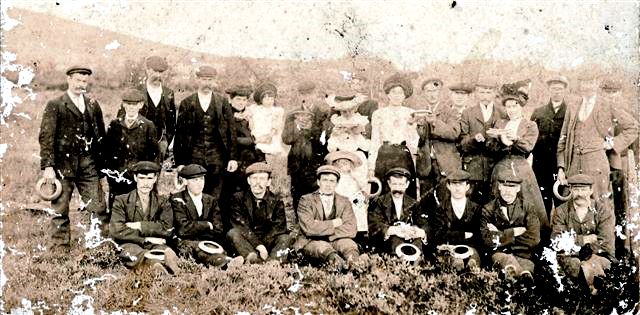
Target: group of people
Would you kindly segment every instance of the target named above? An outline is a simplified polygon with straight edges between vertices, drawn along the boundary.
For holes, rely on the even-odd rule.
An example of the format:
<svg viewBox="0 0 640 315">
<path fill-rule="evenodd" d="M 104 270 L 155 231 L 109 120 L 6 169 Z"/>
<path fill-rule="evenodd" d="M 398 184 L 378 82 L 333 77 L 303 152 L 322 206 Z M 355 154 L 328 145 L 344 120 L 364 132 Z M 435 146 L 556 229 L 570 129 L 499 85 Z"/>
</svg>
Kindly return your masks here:
<svg viewBox="0 0 640 315">
<path fill-rule="evenodd" d="M 416 110 L 404 104 L 415 92 L 410 78 L 398 73 L 384 80 L 383 89 L 388 99 L 384 106 L 369 97 L 366 77 L 354 73 L 347 89 L 331 93 L 319 92 L 314 82 L 302 82 L 297 89 L 299 106 L 285 115 L 284 108 L 277 106 L 278 88 L 269 81 L 256 86 L 238 85 L 218 94 L 215 69 L 204 64 L 195 70 L 196 91 L 176 105 L 173 91 L 164 84 L 169 66 L 163 57 L 153 56 L 146 58 L 146 77 L 143 86 L 126 90 L 122 95 L 122 107 L 106 131 L 99 103 L 85 94 L 92 69 L 78 65 L 67 69 L 68 91 L 46 104 L 40 131 L 41 165 L 45 184 L 58 182 L 62 192 L 50 200 L 58 215 L 52 219 L 54 250 L 69 251 L 69 202 L 75 184 L 86 208 L 100 219 L 104 233 L 120 244 L 120 255 L 128 267 L 149 266 L 178 273 L 177 256 L 188 256 L 212 266 L 285 260 L 293 252 L 342 268 L 368 263 L 367 251 L 387 253 L 412 261 L 432 260 L 460 269 L 494 265 L 512 277 L 531 279 L 542 247 L 559 237 L 572 237 L 575 246 L 558 252 L 563 271 L 570 277 L 584 276 L 589 284 L 624 253 L 624 241 L 613 234 L 617 223 L 624 230 L 628 200 L 627 174 L 629 147 L 637 154 L 638 123 L 623 103 L 620 82 L 586 74 L 578 78 L 580 98 L 576 103 L 566 98 L 569 82 L 563 75 L 547 79 L 550 101 L 536 109 L 529 120 L 524 114 L 529 98 L 525 81 L 499 86 L 494 79 L 481 76 L 474 84 L 459 82 L 446 86 L 440 78 L 430 78 L 419 84 L 420 104 Z M 267 155 L 287 154 L 287 169 L 291 179 L 290 191 L 297 220 L 299 231 L 289 231 L 283 199 L 269 190 L 274 166 L 265 162 Z M 172 153 L 179 188 L 169 196 L 159 196 L 155 187 L 165 159 Z M 558 186 L 567 186 L 571 196 L 564 198 Z"/>
</svg>

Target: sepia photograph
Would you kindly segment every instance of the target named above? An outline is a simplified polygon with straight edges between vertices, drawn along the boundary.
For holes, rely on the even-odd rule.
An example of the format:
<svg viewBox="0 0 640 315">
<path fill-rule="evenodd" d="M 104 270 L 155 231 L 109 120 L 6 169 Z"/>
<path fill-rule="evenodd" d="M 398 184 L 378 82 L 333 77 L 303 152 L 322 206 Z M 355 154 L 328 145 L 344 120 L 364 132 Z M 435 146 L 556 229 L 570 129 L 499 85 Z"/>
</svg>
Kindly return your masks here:
<svg viewBox="0 0 640 315">
<path fill-rule="evenodd" d="M 0 312 L 13 314 L 640 314 L 640 92 L 640 3 L 636 1 L 387 1 L 199 0 L 189 1 L 97 0 L 5 0 L 0 3 Z"/>
</svg>

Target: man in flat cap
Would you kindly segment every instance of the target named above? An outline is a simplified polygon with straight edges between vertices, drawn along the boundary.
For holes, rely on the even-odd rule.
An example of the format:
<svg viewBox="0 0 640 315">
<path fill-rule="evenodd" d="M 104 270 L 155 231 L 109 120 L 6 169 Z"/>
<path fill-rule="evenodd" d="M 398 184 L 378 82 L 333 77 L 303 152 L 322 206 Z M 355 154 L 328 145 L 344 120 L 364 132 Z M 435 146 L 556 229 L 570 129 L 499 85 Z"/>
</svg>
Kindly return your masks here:
<svg viewBox="0 0 640 315">
<path fill-rule="evenodd" d="M 421 85 L 425 103 L 426 114 L 422 116 L 417 117 L 418 132 L 420 136 L 419 148 L 425 146 L 429 146 L 426 152 L 430 155 L 419 155 L 416 164 L 417 171 L 420 182 L 420 188 L 421 196 L 433 190 L 442 179 L 445 176 L 453 171 L 461 169 L 461 161 L 459 152 L 456 146 L 457 141 L 460 134 L 460 125 L 457 120 L 455 111 L 447 104 L 441 101 L 443 82 L 437 78 L 431 78 L 425 80 Z M 430 168 L 420 167 L 420 165 L 430 163 Z M 428 169 L 428 173 L 422 173 Z M 419 160 L 424 158 L 424 162 Z"/>
<path fill-rule="evenodd" d="M 452 85 L 448 87 L 449 91 L 450 91 L 449 95 L 451 100 L 451 107 L 456 114 L 457 119 L 460 120 L 463 112 L 469 105 L 469 97 L 474 89 L 472 85 L 463 82 L 459 82 Z"/>
<path fill-rule="evenodd" d="M 377 110 L 379 106 L 378 102 L 370 97 L 370 90 L 368 86 L 368 80 L 363 74 L 357 73 L 353 73 L 348 83 L 351 90 L 355 95 L 355 99 L 356 99 L 358 103 L 356 108 L 356 112 L 363 116 L 367 117 L 369 123 L 366 127 L 364 133 L 363 133 L 366 138 L 370 138 L 371 134 L 371 125 L 370 123 L 372 119 L 373 113 Z"/>
<path fill-rule="evenodd" d="M 98 217 L 101 223 L 101 227 L 104 235 L 109 218 L 105 203 L 103 190 L 107 189 L 107 181 L 100 171 L 104 164 L 102 153 L 105 134 L 105 129 L 101 107 L 96 100 L 92 99 L 85 95 L 89 79 L 92 72 L 90 68 L 79 66 L 73 66 L 66 71 L 68 88 L 64 94 L 48 102 L 44 111 L 39 134 L 40 154 L 40 164 L 45 182 L 53 185 L 57 177 L 62 185 L 62 192 L 59 197 L 51 201 L 51 205 L 58 215 L 52 218 L 52 247 L 68 252 L 70 243 L 70 232 L 69 203 L 75 185 L 78 190 L 86 209 Z"/>
<path fill-rule="evenodd" d="M 581 74 L 579 78 L 579 86 L 582 99 L 576 110 L 567 109 L 558 144 L 557 155 L 558 179 L 561 183 L 566 184 L 566 178 L 576 174 L 583 173 L 591 176 L 594 182 L 592 187 L 595 200 L 607 200 L 613 205 L 611 198 L 610 166 L 607 156 L 608 150 L 620 155 L 638 136 L 638 122 L 628 113 L 605 98 L 598 95 L 598 77 L 591 72 Z M 620 132 L 615 136 L 615 128 Z"/>
<path fill-rule="evenodd" d="M 204 65 L 198 68 L 196 72 L 196 80 L 197 92 L 184 99 L 180 104 L 174 147 L 175 164 L 180 168 L 184 165 L 191 164 L 198 164 L 204 166 L 207 170 L 204 192 L 211 195 L 216 199 L 220 197 L 221 181 L 224 172 L 235 172 L 238 168 L 236 147 L 237 139 L 234 115 L 227 98 L 214 92 L 216 71 L 212 66 Z"/>
<path fill-rule="evenodd" d="M 186 189 L 170 196 L 170 200 L 173 211 L 179 250 L 181 256 L 192 257 L 198 262 L 210 266 L 222 267 L 230 261 L 227 257 L 223 247 L 224 243 L 223 225 L 220 208 L 217 201 L 210 195 L 204 192 L 207 170 L 203 166 L 196 164 L 189 164 L 181 169 L 178 175 L 185 183 Z M 220 245 L 219 252 L 208 252 L 201 248 L 200 243 L 204 241 L 212 241 Z"/>
<path fill-rule="evenodd" d="M 109 184 L 109 205 L 113 204 L 115 196 L 127 193 L 136 188 L 131 171 L 133 166 L 139 161 L 158 161 L 157 134 L 155 124 L 138 113 L 144 102 L 144 96 L 141 91 L 134 89 L 127 89 L 122 96 L 122 106 L 124 114 L 111 121 L 104 141 L 106 149 L 104 153 L 105 159 L 105 168 L 101 171 L 106 174 Z"/>
<path fill-rule="evenodd" d="M 612 261 L 616 260 L 614 254 L 614 244 L 615 218 L 612 210 L 606 203 L 592 199 L 592 188 L 593 180 L 590 176 L 583 174 L 572 175 L 568 180 L 571 192 L 571 199 L 557 208 L 552 219 L 552 239 L 562 237 L 566 234 L 573 236 L 575 244 L 569 248 L 559 248 L 558 262 L 565 274 L 575 280 L 582 274 L 593 293 L 595 293 L 594 280 L 595 276 L 604 276 L 604 271 L 610 267 Z"/>
<path fill-rule="evenodd" d="M 494 103 L 496 96 L 496 82 L 489 78 L 482 78 L 475 84 L 474 95 L 478 103 L 466 109 L 462 114 L 461 121 L 460 147 L 463 169 L 470 173 L 471 177 L 469 181 L 471 188 L 471 194 L 470 198 L 475 202 L 481 205 L 489 201 L 491 197 L 491 184 L 490 180 L 493 167 L 497 161 L 486 148 L 487 130 L 493 128 L 498 120 L 508 118 L 502 105 Z"/>
<path fill-rule="evenodd" d="M 335 167 L 330 165 L 322 165 L 317 170 L 317 180 L 319 188 L 316 192 L 302 196 L 297 209 L 301 233 L 298 240 L 294 246 L 295 249 L 301 249 L 307 256 L 340 268 L 345 267 L 345 260 L 350 263 L 355 262 L 359 259 L 359 252 L 357 244 L 353 240 L 357 232 L 355 216 L 351 206 L 351 202 L 345 197 L 335 193 L 335 189 L 340 178 L 339 170 Z"/>
<path fill-rule="evenodd" d="M 446 187 L 448 191 L 438 202 L 431 202 L 433 216 L 430 225 L 431 236 L 430 243 L 439 248 L 438 255 L 445 264 L 449 264 L 460 271 L 465 267 L 473 268 L 479 267 L 481 262 L 478 250 L 481 246 L 480 221 L 482 208 L 474 202 L 468 198 L 470 173 L 462 170 L 456 170 L 446 176 Z M 469 246 L 470 252 L 468 257 L 456 257 L 451 250 L 460 245 Z"/>
<path fill-rule="evenodd" d="M 166 197 L 158 195 L 156 188 L 160 167 L 157 163 L 149 161 L 140 161 L 132 167 L 136 188 L 127 194 L 120 195 L 115 198 L 112 210 L 112 215 L 110 223 L 110 236 L 122 247 L 118 255 L 127 267 L 136 269 L 151 265 L 155 268 L 163 269 L 155 263 L 160 263 L 149 255 L 151 250 L 163 250 L 164 257 L 163 264 L 174 274 L 180 273 L 180 269 L 177 263 L 178 259 L 175 253 L 166 243 L 173 238 L 173 211 L 170 203 Z"/>
<path fill-rule="evenodd" d="M 546 81 L 547 86 L 550 96 L 550 98 L 546 105 L 536 108 L 531 117 L 531 121 L 535 122 L 538 128 L 539 134 L 533 150 L 533 161 L 532 168 L 535 174 L 541 192 L 548 218 L 551 216 L 551 209 L 560 205 L 563 202 L 555 197 L 553 191 L 553 187 L 557 176 L 556 169 L 548 166 L 553 165 L 557 165 L 556 151 L 567 107 L 567 103 L 565 100 L 568 84 L 567 78 L 563 76 L 554 76 Z"/>
<path fill-rule="evenodd" d="M 256 263 L 270 260 L 282 262 L 286 261 L 288 249 L 291 244 L 291 239 L 288 235 L 284 204 L 281 198 L 279 198 L 268 189 L 271 184 L 271 166 L 262 161 L 248 166 L 246 172 L 249 189 L 236 193 L 233 197 L 230 208 L 232 228 L 226 235 L 229 240 L 244 259 L 245 263 Z"/>
<path fill-rule="evenodd" d="M 531 281 L 535 266 L 532 260 L 535 251 L 540 241 L 540 225 L 537 213 L 531 203 L 520 196 L 520 184 L 522 180 L 509 171 L 504 170 L 497 175 L 499 195 L 483 207 L 480 223 L 480 231 L 485 253 L 490 257 L 490 261 L 495 267 L 504 271 L 509 277 L 526 278 L 527 281 Z"/>
<path fill-rule="evenodd" d="M 422 250 L 423 244 L 423 240 L 426 240 L 426 233 L 424 227 L 426 220 L 422 215 L 420 207 L 417 206 L 416 200 L 406 194 L 406 191 L 409 186 L 410 172 L 403 168 L 391 168 L 386 175 L 386 180 L 389 187 L 390 191 L 374 198 L 369 205 L 368 213 L 370 237 L 373 249 L 381 253 L 387 253 L 395 256 L 397 247 L 405 243 L 410 243 Z"/>
</svg>

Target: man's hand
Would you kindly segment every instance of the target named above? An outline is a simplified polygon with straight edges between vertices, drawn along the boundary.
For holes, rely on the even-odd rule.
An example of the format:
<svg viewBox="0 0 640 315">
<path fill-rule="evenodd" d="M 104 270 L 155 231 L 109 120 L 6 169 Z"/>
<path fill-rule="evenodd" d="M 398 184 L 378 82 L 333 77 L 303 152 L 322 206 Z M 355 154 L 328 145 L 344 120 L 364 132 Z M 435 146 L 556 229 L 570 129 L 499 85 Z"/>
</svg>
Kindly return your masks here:
<svg viewBox="0 0 640 315">
<path fill-rule="evenodd" d="M 498 230 L 496 226 L 491 223 L 490 223 L 486 225 L 488 226 L 486 227 L 490 230 L 488 231 L 496 232 L 500 232 L 500 230 Z"/>
<path fill-rule="evenodd" d="M 521 235 L 525 233 L 526 232 L 526 228 L 524 227 L 516 227 L 512 229 L 514 230 L 514 236 L 516 236 L 516 237 Z"/>
<path fill-rule="evenodd" d="M 436 115 L 432 112 L 428 113 L 424 116 L 424 121 L 429 124 L 433 124 L 436 120 Z"/>
<path fill-rule="evenodd" d="M 176 172 L 178 173 L 183 169 L 185 165 L 178 165 L 176 168 Z"/>
<path fill-rule="evenodd" d="M 266 260 L 268 257 L 268 252 L 265 246 L 263 245 L 258 245 L 256 248 L 257 252 L 258 250 L 259 255 L 262 260 Z"/>
<path fill-rule="evenodd" d="M 129 228 L 141 231 L 141 222 L 126 222 L 125 225 L 126 226 Z"/>
<path fill-rule="evenodd" d="M 465 232 L 464 235 L 465 233 L 465 239 L 469 239 L 469 238 L 473 237 L 473 233 L 469 232 Z"/>
<path fill-rule="evenodd" d="M 404 234 L 402 230 L 399 226 L 392 225 L 391 227 L 390 225 L 385 234 L 385 239 L 389 238 L 391 236 L 395 236 L 399 237 L 404 238 Z"/>
<path fill-rule="evenodd" d="M 152 237 L 145 237 L 145 242 L 157 245 L 164 245 L 166 244 L 166 240 L 164 238 Z"/>
<path fill-rule="evenodd" d="M 341 218 L 337 218 L 332 220 L 331 219 L 332 225 L 333 223 L 334 228 L 341 226 L 343 224 L 343 220 Z"/>
<path fill-rule="evenodd" d="M 237 170 L 238 166 L 238 165 L 237 161 L 233 160 L 228 161 L 227 170 L 229 172 L 235 172 Z"/>
<path fill-rule="evenodd" d="M 100 179 L 100 184 L 103 192 L 108 192 L 109 190 L 109 184 L 107 178 L 108 177 L 104 177 Z"/>
<path fill-rule="evenodd" d="M 558 170 L 557 179 L 560 183 L 562 185 L 566 185 L 568 184 L 566 176 L 563 169 L 561 168 L 559 169 Z"/>
<path fill-rule="evenodd" d="M 595 243 L 597 242 L 597 235 L 593 234 L 588 234 L 590 235 L 583 236 L 583 242 L 584 244 Z"/>
<path fill-rule="evenodd" d="M 56 176 L 55 171 L 53 167 L 46 167 L 43 172 L 43 174 L 44 182 L 47 184 L 54 184 L 55 182 Z"/>
<path fill-rule="evenodd" d="M 485 140 L 484 136 L 480 133 L 479 133 L 474 136 L 475 141 L 480 142 L 484 142 Z"/>
<path fill-rule="evenodd" d="M 603 142 L 603 146 L 606 151 L 611 150 L 613 149 L 614 145 L 613 139 L 608 139 Z"/>
<path fill-rule="evenodd" d="M 159 152 L 161 156 L 162 156 L 166 155 L 168 147 L 168 143 L 167 140 L 163 139 L 158 142 L 158 144 Z"/>
<path fill-rule="evenodd" d="M 417 239 L 422 239 L 426 238 L 426 232 L 422 229 L 418 227 L 414 226 L 412 227 L 413 233 L 412 238 Z"/>
</svg>

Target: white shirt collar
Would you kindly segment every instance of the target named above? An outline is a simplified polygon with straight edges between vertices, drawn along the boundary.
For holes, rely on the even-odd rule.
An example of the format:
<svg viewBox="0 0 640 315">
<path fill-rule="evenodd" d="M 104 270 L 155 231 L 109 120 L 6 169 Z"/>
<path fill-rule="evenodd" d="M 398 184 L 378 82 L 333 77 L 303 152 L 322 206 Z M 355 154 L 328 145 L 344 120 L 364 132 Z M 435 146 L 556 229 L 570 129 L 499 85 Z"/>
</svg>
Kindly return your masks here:
<svg viewBox="0 0 640 315">
<path fill-rule="evenodd" d="M 404 196 L 397 197 L 393 195 L 392 194 L 392 198 L 395 208 L 396 214 L 396 218 L 399 219 L 400 219 L 402 212 L 403 202 Z"/>
<path fill-rule="evenodd" d="M 454 213 L 458 219 L 461 219 L 464 213 L 464 211 L 466 206 L 467 198 L 465 197 L 460 199 L 456 199 L 452 197 L 451 198 L 451 203 Z"/>
<path fill-rule="evenodd" d="M 206 112 L 210 104 L 210 103 L 212 96 L 212 92 L 208 93 L 201 93 L 199 90 L 197 93 L 200 105 L 204 112 L 205 111 Z"/>
<path fill-rule="evenodd" d="M 162 85 L 156 86 L 158 87 L 151 85 L 147 80 L 146 85 L 147 93 L 148 93 L 152 101 L 153 105 L 157 107 L 159 104 L 162 96 L 163 88 L 162 90 Z"/>
<path fill-rule="evenodd" d="M 202 197 L 203 199 L 203 194 L 195 195 L 188 191 L 188 193 L 192 200 L 195 206 L 199 216 L 203 215 L 202 214 L 203 206 Z"/>
<path fill-rule="evenodd" d="M 85 108 L 84 98 L 82 94 L 81 93 L 78 97 L 73 94 L 68 90 L 67 89 L 67 93 L 70 98 L 74 104 L 78 108 L 81 113 L 84 113 L 86 106 Z"/>
</svg>

